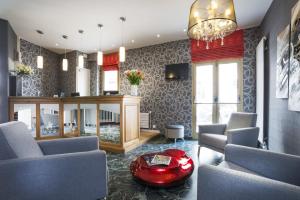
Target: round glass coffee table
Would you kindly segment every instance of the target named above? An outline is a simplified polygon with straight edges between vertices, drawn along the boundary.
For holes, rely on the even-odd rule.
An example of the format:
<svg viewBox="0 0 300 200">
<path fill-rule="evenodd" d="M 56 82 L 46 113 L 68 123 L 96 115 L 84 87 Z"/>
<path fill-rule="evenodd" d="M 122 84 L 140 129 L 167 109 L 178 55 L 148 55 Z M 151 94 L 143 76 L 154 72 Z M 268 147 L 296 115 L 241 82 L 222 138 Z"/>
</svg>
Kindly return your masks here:
<svg viewBox="0 0 300 200">
<path fill-rule="evenodd" d="M 138 181 L 144 184 L 157 187 L 169 187 L 177 185 L 184 183 L 185 180 L 190 177 L 193 172 L 194 168 L 194 164 L 192 159 L 186 155 L 186 152 L 181 150 L 175 149 L 169 149 L 162 152 L 153 153 L 141 155 L 131 162 L 130 166 L 130 170 L 134 178 Z M 159 155 L 170 156 L 171 160 L 169 165 L 154 165 L 148 164 L 146 160 L 155 156 L 155 155 Z"/>
</svg>

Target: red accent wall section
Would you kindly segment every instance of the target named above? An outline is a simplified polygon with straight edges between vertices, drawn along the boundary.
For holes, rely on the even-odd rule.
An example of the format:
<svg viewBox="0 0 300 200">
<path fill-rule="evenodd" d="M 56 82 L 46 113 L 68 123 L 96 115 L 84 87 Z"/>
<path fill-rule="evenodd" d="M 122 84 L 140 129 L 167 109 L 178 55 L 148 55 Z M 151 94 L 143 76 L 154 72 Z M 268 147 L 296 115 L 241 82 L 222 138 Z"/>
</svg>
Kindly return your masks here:
<svg viewBox="0 0 300 200">
<path fill-rule="evenodd" d="M 202 41 L 192 40 L 190 40 L 191 44 L 191 54 L 192 62 L 200 62 L 216 60 L 220 59 L 241 58 L 244 56 L 244 37 L 243 30 L 238 30 L 228 36 L 224 38 L 224 44 L 222 47 L 221 43 L 221 39 L 213 41 L 209 43 L 209 49 L 206 49 L 206 42 Z"/>
<path fill-rule="evenodd" d="M 119 56 L 118 52 L 114 52 L 116 53 L 105 54 L 103 57 L 103 65 L 102 67 L 104 71 L 114 71 L 119 70 Z"/>
</svg>

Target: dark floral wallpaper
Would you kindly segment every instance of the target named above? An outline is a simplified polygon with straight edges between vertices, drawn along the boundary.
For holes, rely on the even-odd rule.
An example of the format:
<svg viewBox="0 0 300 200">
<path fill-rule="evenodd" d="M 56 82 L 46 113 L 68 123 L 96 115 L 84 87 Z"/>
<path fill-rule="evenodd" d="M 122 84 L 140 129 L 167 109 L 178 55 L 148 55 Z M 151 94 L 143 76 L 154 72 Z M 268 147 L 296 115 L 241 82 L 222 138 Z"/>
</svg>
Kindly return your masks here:
<svg viewBox="0 0 300 200">
<path fill-rule="evenodd" d="M 62 61 L 65 56 L 65 55 L 60 55 L 60 59 L 59 76 L 59 84 L 58 89 L 60 89 L 63 93 L 64 91 L 65 96 L 70 96 L 72 92 L 76 92 L 76 72 L 77 60 L 79 53 L 78 51 L 71 51 L 66 54 L 66 57 L 68 60 L 68 71 L 63 71 L 62 68 Z"/>
<path fill-rule="evenodd" d="M 141 112 L 147 112 L 152 111 L 153 123 L 163 132 L 166 124 L 181 124 L 185 126 L 185 136 L 191 136 L 192 132 L 192 76 L 190 52 L 190 45 L 188 40 L 183 40 L 128 50 L 127 49 L 126 62 L 121 64 L 120 71 L 120 94 L 130 94 L 130 86 L 123 73 L 129 69 L 141 69 L 145 74 L 145 79 L 139 87 L 139 94 L 142 98 L 141 107 Z M 51 96 L 56 93 L 59 88 L 68 96 L 76 89 L 76 74 L 77 58 L 80 52 L 74 51 L 67 53 L 67 57 L 69 61 L 69 70 L 66 72 L 62 71 L 61 66 L 63 55 L 59 55 L 45 49 L 42 50 L 45 62 L 43 71 L 36 69 L 36 57 L 38 53 L 38 46 L 30 43 L 21 39 L 21 45 L 22 61 L 34 67 L 34 75 L 23 82 L 24 89 L 23 96 Z M 255 99 L 256 93 L 255 84 L 256 57 L 255 53 L 260 31 L 256 28 L 244 30 L 244 44 L 245 50 L 243 62 L 243 101 L 244 111 L 249 112 L 255 112 Z M 171 81 L 166 81 L 164 75 L 165 64 L 190 63 L 189 80 Z M 96 61 L 86 61 L 87 68 L 91 70 L 91 95 L 96 95 L 97 79 L 97 66 Z"/>
<path fill-rule="evenodd" d="M 121 93 L 126 94 L 130 94 L 130 86 L 124 75 L 124 72 L 129 69 L 141 69 L 145 74 L 145 81 L 139 86 L 139 94 L 142 98 L 141 107 L 141 112 L 147 112 L 152 111 L 153 119 L 153 124 L 156 124 L 162 133 L 166 124 L 182 124 L 185 128 L 185 136 L 191 136 L 192 132 L 192 84 L 191 65 L 190 68 L 190 76 L 189 80 L 183 81 L 166 81 L 164 75 L 164 69 L 166 64 L 183 63 L 191 63 L 188 40 L 181 40 L 183 41 L 178 41 L 130 50 L 127 51 L 126 62 L 121 65 L 121 74 L 120 79 Z M 256 85 L 256 47 L 259 41 L 259 31 L 256 27 L 251 29 L 246 29 L 244 33 L 244 44 L 245 50 L 243 62 L 243 107 L 245 112 L 255 112 Z"/>
<path fill-rule="evenodd" d="M 172 42 L 130 50 L 127 51 L 126 62 L 121 64 L 120 73 L 120 92 L 124 94 L 130 94 L 130 86 L 128 80 L 124 77 L 124 72 L 129 69 L 141 69 L 145 74 L 145 79 L 139 87 L 139 94 L 142 98 L 141 103 L 141 112 L 147 112 L 152 111 L 152 115 L 153 123 L 163 132 L 166 124 L 180 124 L 185 126 L 185 136 L 191 136 L 192 124 L 192 89 L 191 66 L 191 59 L 189 49 L 190 45 L 188 40 L 183 40 Z M 174 64 L 177 63 L 190 63 L 189 76 L 189 80 L 180 80 L 166 81 L 164 72 L 166 64 Z"/>
<path fill-rule="evenodd" d="M 246 29 L 244 32 L 244 49 L 243 70 L 243 101 L 244 111 L 249 112 L 256 112 L 256 48 L 259 42 L 260 36 L 260 32 L 261 32 L 259 28 L 252 28 L 250 29 Z"/>
<path fill-rule="evenodd" d="M 52 96 L 57 93 L 59 82 L 59 78 L 58 76 L 59 72 L 60 60 L 58 55 L 46 49 L 42 48 L 41 52 L 43 56 L 44 61 L 44 65 L 43 69 L 37 69 L 37 57 L 39 53 L 39 46 L 33 44 L 25 40 L 21 39 L 20 43 L 21 57 L 21 61 L 25 64 L 31 66 L 34 72 L 32 76 L 24 76 L 22 84 L 23 84 L 22 96 Z"/>
<path fill-rule="evenodd" d="M 24 76 L 22 83 L 22 96 L 52 96 L 58 93 L 58 89 L 64 92 L 66 96 L 70 96 L 72 92 L 76 92 L 76 73 L 77 59 L 80 52 L 78 51 L 72 51 L 67 53 L 66 56 L 68 60 L 68 71 L 62 71 L 62 59 L 64 58 L 64 54 L 60 55 L 43 48 L 41 52 L 44 60 L 44 65 L 43 69 L 38 69 L 36 59 L 39 53 L 39 46 L 31 43 L 25 40 L 21 39 L 20 43 L 21 51 L 21 61 L 25 64 L 31 66 L 34 72 L 31 76 Z M 86 59 L 85 61 L 85 66 L 87 66 Z"/>
<path fill-rule="evenodd" d="M 91 96 L 96 96 L 97 94 L 97 75 L 99 75 L 98 79 L 99 83 L 99 94 L 101 90 L 100 86 L 101 84 L 100 77 L 100 73 L 101 72 L 97 73 L 98 72 L 96 71 L 101 69 L 97 68 L 97 62 L 95 61 L 88 61 L 87 66 L 88 69 L 90 69 L 90 92 Z"/>
</svg>

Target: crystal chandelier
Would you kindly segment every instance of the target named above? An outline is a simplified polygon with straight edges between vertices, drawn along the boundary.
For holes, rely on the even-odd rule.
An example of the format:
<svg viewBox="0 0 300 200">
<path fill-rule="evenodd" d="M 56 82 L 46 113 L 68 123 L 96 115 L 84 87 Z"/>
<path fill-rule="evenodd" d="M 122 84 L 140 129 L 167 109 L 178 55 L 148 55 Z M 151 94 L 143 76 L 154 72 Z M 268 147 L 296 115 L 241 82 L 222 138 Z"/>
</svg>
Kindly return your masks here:
<svg viewBox="0 0 300 200">
<path fill-rule="evenodd" d="M 206 42 L 208 49 L 208 43 L 214 40 L 221 39 L 221 45 L 224 45 L 223 38 L 232 33 L 237 29 L 237 25 L 234 7 L 233 0 L 196 0 L 192 5 L 190 10 L 188 30 L 188 34 L 189 38 L 197 40 L 201 40 Z"/>
</svg>

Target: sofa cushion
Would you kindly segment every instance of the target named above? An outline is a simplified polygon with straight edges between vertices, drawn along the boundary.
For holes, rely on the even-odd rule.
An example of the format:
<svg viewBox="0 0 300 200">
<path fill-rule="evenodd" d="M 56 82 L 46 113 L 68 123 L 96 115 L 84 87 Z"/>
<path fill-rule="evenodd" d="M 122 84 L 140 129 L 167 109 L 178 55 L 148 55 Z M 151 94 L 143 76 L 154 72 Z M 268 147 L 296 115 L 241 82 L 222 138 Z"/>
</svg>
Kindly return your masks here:
<svg viewBox="0 0 300 200">
<path fill-rule="evenodd" d="M 227 144 L 227 136 L 218 134 L 203 133 L 199 135 L 199 140 L 201 144 L 203 144 L 207 145 L 212 146 L 219 149 L 224 149 L 226 144 Z"/>
<path fill-rule="evenodd" d="M 220 167 L 226 168 L 238 171 L 244 172 L 255 175 L 259 175 L 257 174 L 256 173 L 252 171 L 242 167 L 231 162 L 225 161 L 222 162 L 217 166 Z"/>
<path fill-rule="evenodd" d="M 23 122 L 9 122 L 0 125 L 0 135 L 1 143 L 0 141 L 1 147 L 1 151 L 4 150 L 4 153 L 1 152 L 0 154 L 1 159 L 23 158 L 34 157 L 39 157 L 43 156 L 43 154 L 39 146 L 30 133 L 30 132 L 26 126 Z M 3 154 L 7 154 L 8 155 L 1 155 Z M 3 148 L 2 144 L 4 144 Z"/>
</svg>

